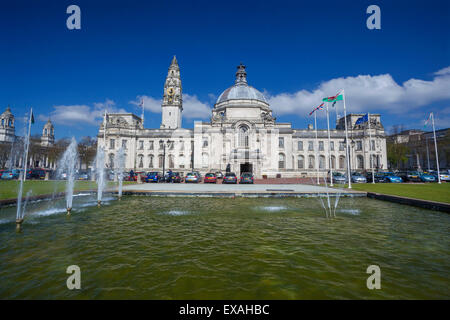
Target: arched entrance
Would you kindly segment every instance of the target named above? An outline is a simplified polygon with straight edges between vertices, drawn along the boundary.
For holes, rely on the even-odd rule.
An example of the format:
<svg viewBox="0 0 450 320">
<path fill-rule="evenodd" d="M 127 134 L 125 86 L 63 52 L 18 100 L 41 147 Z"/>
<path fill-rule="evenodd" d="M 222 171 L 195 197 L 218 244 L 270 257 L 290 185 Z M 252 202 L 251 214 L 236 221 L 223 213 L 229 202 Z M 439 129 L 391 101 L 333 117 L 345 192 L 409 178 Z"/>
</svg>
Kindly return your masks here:
<svg viewBox="0 0 450 320">
<path fill-rule="evenodd" d="M 253 173 L 253 167 L 252 163 L 248 162 L 245 162 L 240 164 L 240 173 L 242 176 L 242 173 L 246 172 Z"/>
</svg>

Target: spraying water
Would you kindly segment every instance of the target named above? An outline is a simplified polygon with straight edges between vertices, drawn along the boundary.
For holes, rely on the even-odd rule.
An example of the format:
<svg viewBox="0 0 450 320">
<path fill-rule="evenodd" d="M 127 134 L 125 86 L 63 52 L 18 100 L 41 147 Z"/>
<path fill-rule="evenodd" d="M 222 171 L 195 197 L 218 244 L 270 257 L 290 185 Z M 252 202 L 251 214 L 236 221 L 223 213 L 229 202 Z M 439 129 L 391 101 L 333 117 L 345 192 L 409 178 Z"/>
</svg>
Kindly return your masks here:
<svg viewBox="0 0 450 320">
<path fill-rule="evenodd" d="M 18 230 L 20 229 L 20 225 L 23 221 L 24 211 L 22 211 L 22 204 L 23 188 L 23 184 L 26 177 L 27 165 L 27 157 L 29 148 L 30 138 L 31 122 L 31 118 L 30 120 L 28 130 L 28 134 L 24 134 L 24 143 L 23 164 L 23 169 L 21 173 L 21 177 L 20 182 L 18 196 L 17 200 L 17 204 L 16 223 Z"/>
<path fill-rule="evenodd" d="M 118 196 L 119 200 L 120 200 L 122 196 L 123 176 L 125 161 L 125 157 L 123 148 L 121 147 L 118 152 L 115 163 L 115 173 L 118 179 Z"/>
<path fill-rule="evenodd" d="M 100 205 L 102 200 L 102 196 L 105 185 L 105 169 L 104 171 L 105 163 L 105 153 L 103 149 L 104 148 L 99 148 L 97 152 L 96 159 L 95 158 L 96 166 L 96 178 L 98 187 L 97 198 L 97 202 L 100 207 Z"/>
<path fill-rule="evenodd" d="M 78 158 L 77 143 L 73 136 L 70 144 L 64 153 L 58 164 L 58 174 L 60 177 L 63 173 L 67 176 L 66 189 L 66 206 L 68 214 L 70 214 L 72 207 L 73 195 L 75 175 L 76 167 L 78 162 Z"/>
</svg>

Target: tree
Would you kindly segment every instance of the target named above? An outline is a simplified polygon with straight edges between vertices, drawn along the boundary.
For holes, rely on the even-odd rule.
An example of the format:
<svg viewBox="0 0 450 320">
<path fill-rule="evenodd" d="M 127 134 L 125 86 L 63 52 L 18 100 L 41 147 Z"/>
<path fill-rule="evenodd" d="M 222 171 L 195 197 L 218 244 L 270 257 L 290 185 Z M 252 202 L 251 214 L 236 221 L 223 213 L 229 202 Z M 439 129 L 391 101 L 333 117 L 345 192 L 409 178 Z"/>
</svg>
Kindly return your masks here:
<svg viewBox="0 0 450 320">
<path fill-rule="evenodd" d="M 80 166 L 85 165 L 86 169 L 89 165 L 93 161 L 96 155 L 97 149 L 97 140 L 94 138 L 87 136 L 82 138 L 78 144 L 78 150 L 80 161 Z"/>
<path fill-rule="evenodd" d="M 405 165 L 408 159 L 407 156 L 411 149 L 404 144 L 397 143 L 394 141 L 387 141 L 387 158 L 392 168 L 398 169 L 400 168 L 400 164 Z"/>
</svg>

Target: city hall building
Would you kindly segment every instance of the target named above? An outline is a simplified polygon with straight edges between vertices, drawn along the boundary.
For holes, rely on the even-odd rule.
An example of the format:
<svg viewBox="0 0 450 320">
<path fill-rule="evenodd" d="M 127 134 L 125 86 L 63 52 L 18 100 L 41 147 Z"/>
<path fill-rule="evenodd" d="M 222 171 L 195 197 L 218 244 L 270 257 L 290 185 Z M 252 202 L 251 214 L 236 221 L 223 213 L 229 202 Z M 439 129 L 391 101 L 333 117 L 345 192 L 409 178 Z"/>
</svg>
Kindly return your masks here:
<svg viewBox="0 0 450 320">
<path fill-rule="evenodd" d="M 331 140 L 329 145 L 327 130 L 318 130 L 318 140 L 312 125 L 305 129 L 293 129 L 291 123 L 277 122 L 268 102 L 262 93 L 248 84 L 247 79 L 246 67 L 241 64 L 237 69 L 235 83 L 220 95 L 213 107 L 210 122 L 195 121 L 193 130 L 182 128 L 183 99 L 179 64 L 174 56 L 168 72 L 164 87 L 161 124 L 160 128 L 150 129 L 144 128 L 142 118 L 130 113 L 115 113 L 106 115 L 98 134 L 98 148 L 104 148 L 107 156 L 107 166 L 113 168 L 120 147 L 125 150 L 125 170 L 146 171 L 160 171 L 169 169 L 185 174 L 191 171 L 210 172 L 230 170 L 238 175 L 244 172 L 251 172 L 258 178 L 265 177 L 311 177 L 317 175 L 317 168 L 324 177 L 332 166 L 335 171 L 345 172 L 347 167 L 345 147 L 345 118 L 340 118 L 337 122 L 335 128 L 330 130 Z M 350 166 L 352 171 L 370 170 L 372 163 L 375 169 L 386 169 L 387 165 L 385 133 L 378 114 L 370 114 L 370 135 L 368 122 L 356 126 L 356 120 L 364 114 L 348 114 L 346 118 L 347 122 L 350 151 Z"/>
</svg>

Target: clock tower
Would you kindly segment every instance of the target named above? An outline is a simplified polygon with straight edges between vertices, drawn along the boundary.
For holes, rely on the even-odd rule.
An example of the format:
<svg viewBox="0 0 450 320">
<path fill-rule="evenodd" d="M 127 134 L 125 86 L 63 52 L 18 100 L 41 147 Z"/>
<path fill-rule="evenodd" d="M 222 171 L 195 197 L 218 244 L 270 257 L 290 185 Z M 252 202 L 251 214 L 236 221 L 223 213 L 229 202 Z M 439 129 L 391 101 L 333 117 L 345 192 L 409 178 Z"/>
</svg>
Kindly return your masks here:
<svg viewBox="0 0 450 320">
<path fill-rule="evenodd" d="M 169 68 L 164 87 L 164 91 L 162 107 L 162 116 L 161 129 L 174 129 L 181 128 L 182 114 L 182 89 L 180 75 L 180 71 L 176 57 L 174 56 L 172 60 L 171 64 Z"/>
</svg>

